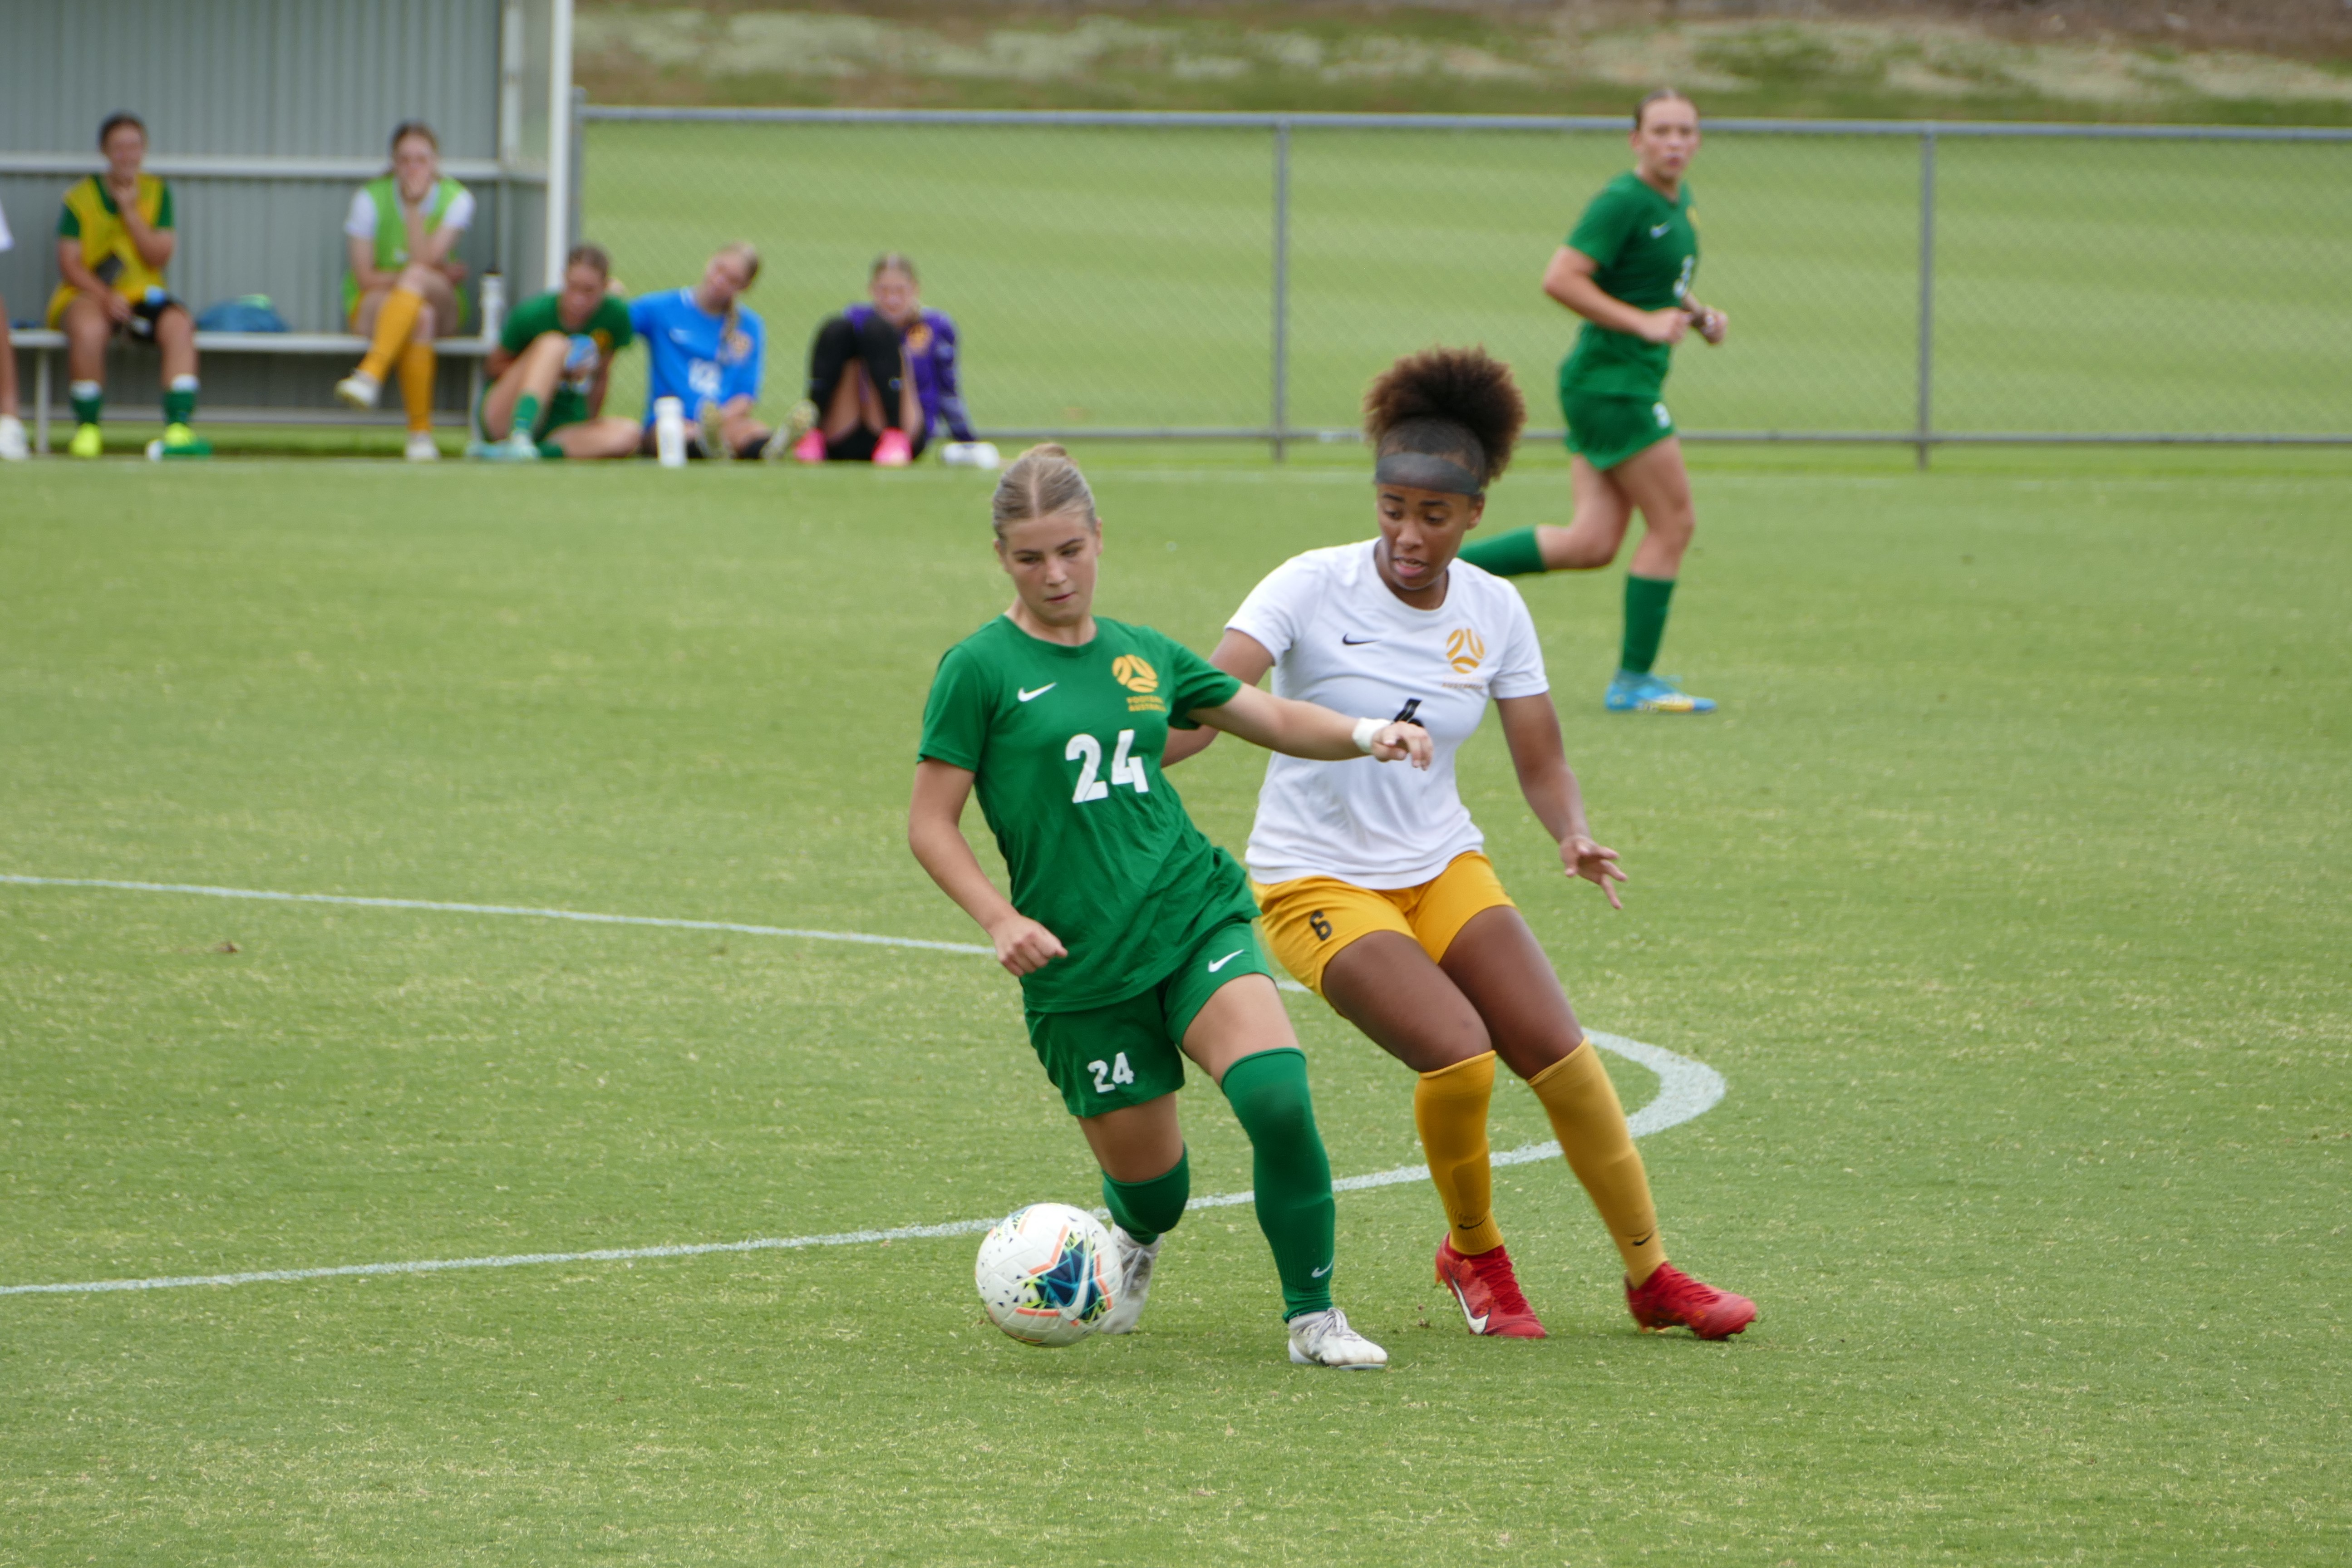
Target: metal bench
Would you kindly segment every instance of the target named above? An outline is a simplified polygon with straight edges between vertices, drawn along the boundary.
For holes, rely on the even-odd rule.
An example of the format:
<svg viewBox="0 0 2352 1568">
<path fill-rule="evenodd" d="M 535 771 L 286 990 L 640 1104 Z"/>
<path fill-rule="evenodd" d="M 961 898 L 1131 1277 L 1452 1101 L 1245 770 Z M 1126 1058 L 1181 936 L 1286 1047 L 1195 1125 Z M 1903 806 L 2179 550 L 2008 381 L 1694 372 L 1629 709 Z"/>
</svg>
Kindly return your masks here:
<svg viewBox="0 0 2352 1568">
<path fill-rule="evenodd" d="M 383 408 L 362 412 L 331 404 L 324 395 L 338 377 L 332 361 L 356 362 L 369 347 L 367 339 L 343 333 L 199 331 L 194 335 L 199 356 L 264 356 L 261 363 L 251 368 L 264 374 L 300 375 L 312 396 L 295 400 L 325 405 L 289 407 L 283 400 L 252 405 L 204 404 L 199 416 L 204 422 L 359 425 L 393 424 L 403 418 L 396 388 L 389 389 Z M 16 329 L 12 334 L 15 350 L 33 356 L 31 407 L 35 450 L 48 453 L 55 378 L 51 360 L 65 351 L 64 334 L 48 329 Z M 484 359 L 497 344 L 489 336 L 437 339 L 435 346 L 444 363 L 445 383 L 457 365 L 464 366 L 465 390 L 462 408 L 469 423 L 481 389 Z M 125 386 L 125 373 L 136 377 L 141 362 L 122 359 L 121 348 L 110 349 L 110 386 Z M 160 419 L 160 407 L 121 407 L 128 418 Z M 274 369 L 267 363 L 272 358 L 289 362 Z M 314 359 L 329 362 L 313 367 Z M 152 366 L 152 350 L 145 363 Z"/>
</svg>

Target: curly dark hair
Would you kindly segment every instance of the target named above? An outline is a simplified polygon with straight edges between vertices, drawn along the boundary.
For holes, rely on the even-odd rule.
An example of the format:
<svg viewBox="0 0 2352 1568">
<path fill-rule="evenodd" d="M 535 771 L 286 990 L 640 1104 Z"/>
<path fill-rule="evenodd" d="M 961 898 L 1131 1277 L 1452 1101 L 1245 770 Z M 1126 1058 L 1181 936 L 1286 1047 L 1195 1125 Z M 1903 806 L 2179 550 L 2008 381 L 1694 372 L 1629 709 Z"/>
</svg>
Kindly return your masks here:
<svg viewBox="0 0 2352 1568">
<path fill-rule="evenodd" d="M 1433 347 L 1400 359 L 1374 380 L 1364 396 L 1365 429 L 1378 454 L 1417 452 L 1453 458 L 1486 483 L 1501 477 L 1526 421 L 1526 405 L 1507 364 L 1492 358 L 1482 345 L 1470 348 Z"/>
</svg>

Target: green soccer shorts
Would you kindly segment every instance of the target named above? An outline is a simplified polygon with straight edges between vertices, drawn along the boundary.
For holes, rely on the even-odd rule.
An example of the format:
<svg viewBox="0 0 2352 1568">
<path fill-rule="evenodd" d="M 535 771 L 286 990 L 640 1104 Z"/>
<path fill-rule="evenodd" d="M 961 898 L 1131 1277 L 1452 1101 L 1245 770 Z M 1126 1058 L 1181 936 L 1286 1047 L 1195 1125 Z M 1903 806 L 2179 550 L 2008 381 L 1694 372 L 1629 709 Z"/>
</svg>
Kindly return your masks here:
<svg viewBox="0 0 2352 1568">
<path fill-rule="evenodd" d="M 1245 974 L 1274 976 L 1247 919 L 1237 919 L 1213 929 L 1164 980 L 1132 996 L 1100 1007 L 1053 1013 L 1024 1011 L 1034 1049 L 1073 1117 L 1085 1117 L 1145 1102 L 1180 1089 L 1185 1082 L 1181 1042 L 1198 1013 L 1219 988 Z"/>
<path fill-rule="evenodd" d="M 1677 432 L 1665 405 L 1657 399 L 1615 395 L 1588 395 L 1563 386 L 1559 396 L 1567 426 L 1566 444 L 1570 452 L 1582 457 L 1595 468 L 1607 471 Z"/>
</svg>

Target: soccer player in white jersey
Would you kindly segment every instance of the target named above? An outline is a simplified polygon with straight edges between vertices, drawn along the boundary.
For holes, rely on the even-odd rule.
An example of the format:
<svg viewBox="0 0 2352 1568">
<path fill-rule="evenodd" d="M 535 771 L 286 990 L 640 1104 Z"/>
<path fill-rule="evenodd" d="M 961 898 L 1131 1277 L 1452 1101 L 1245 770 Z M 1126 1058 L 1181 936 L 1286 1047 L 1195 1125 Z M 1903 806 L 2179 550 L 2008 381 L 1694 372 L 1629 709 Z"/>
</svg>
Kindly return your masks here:
<svg viewBox="0 0 2352 1568">
<path fill-rule="evenodd" d="M 1535 628 L 1515 586 L 1455 558 L 1524 423 L 1524 405 L 1507 367 L 1478 350 L 1434 349 L 1393 363 L 1366 395 L 1367 427 L 1378 454 L 1374 489 L 1379 537 L 1295 556 L 1264 579 L 1234 615 L 1211 661 L 1247 684 L 1274 671 L 1276 693 L 1349 711 L 1394 711 L 1424 726 L 1436 750 L 1429 770 L 1356 769 L 1279 755 L 1270 759 L 1245 858 L 1270 946 L 1287 970 L 1418 1075 L 1414 1118 L 1450 1226 L 1436 1253 L 1437 1280 L 1454 1291 L 1473 1333 L 1538 1339 L 1544 1331 L 1519 1289 L 1494 1214 L 1486 1123 L 1497 1058 L 1531 1086 L 1624 1260 L 1628 1308 L 1644 1331 L 1683 1325 L 1711 1340 L 1740 1331 L 1756 1315 L 1753 1302 L 1695 1280 L 1666 1261 L 1646 1176 L 1620 1102 L 1544 952 L 1501 886 L 1455 786 L 1455 754 L 1495 706 L 1525 800 L 1557 846 L 1564 872 L 1597 883 L 1616 907 L 1617 856 L 1591 837 L 1576 777 L 1567 763 Z M 1174 732 L 1164 764 L 1202 749 L 1209 731 Z"/>
</svg>

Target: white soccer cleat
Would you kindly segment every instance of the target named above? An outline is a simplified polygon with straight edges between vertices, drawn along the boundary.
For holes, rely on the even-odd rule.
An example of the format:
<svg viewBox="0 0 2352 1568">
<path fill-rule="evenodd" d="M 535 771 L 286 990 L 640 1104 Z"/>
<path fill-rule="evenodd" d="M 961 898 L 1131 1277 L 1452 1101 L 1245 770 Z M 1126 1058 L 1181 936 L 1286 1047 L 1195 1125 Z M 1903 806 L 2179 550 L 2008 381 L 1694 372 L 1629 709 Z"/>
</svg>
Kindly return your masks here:
<svg viewBox="0 0 2352 1568">
<path fill-rule="evenodd" d="M 408 436 L 404 455 L 405 460 L 412 462 L 436 461 L 441 456 L 437 443 L 430 433 L 425 431 L 415 431 Z"/>
<path fill-rule="evenodd" d="M 0 416 L 0 461 L 19 461 L 27 458 L 29 451 L 22 420 L 14 416 Z"/>
<path fill-rule="evenodd" d="M 373 409 L 377 405 L 381 391 L 381 384 L 375 377 L 356 371 L 335 385 L 334 394 L 339 400 L 355 409 Z"/>
<path fill-rule="evenodd" d="M 1350 1370 L 1384 1370 L 1388 1358 L 1385 1350 L 1355 1331 L 1337 1307 L 1321 1311 L 1306 1313 L 1289 1321 L 1289 1360 L 1296 1365 L 1316 1365 Z"/>
<path fill-rule="evenodd" d="M 509 460 L 525 461 L 538 461 L 541 457 L 538 444 L 528 431 L 516 431 L 499 445 L 501 456 Z"/>
<path fill-rule="evenodd" d="M 1146 1305 L 1155 1263 L 1166 1238 L 1164 1234 L 1147 1246 L 1137 1242 L 1115 1223 L 1110 1226 L 1114 1261 L 1118 1271 L 1113 1309 L 1096 1328 L 1097 1334 L 1121 1334 L 1133 1331 Z"/>
</svg>

